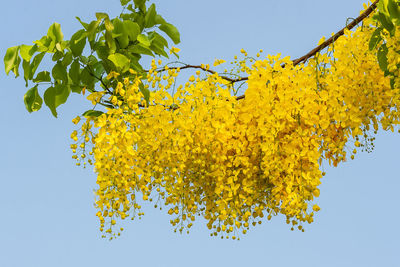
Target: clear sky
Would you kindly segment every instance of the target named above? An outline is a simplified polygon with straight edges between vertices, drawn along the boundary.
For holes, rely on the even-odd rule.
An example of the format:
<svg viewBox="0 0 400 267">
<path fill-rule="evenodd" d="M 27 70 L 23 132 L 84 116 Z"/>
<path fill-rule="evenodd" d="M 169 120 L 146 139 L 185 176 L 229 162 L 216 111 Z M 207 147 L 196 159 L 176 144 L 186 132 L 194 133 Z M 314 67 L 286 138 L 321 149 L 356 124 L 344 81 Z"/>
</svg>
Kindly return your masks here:
<svg viewBox="0 0 400 267">
<path fill-rule="evenodd" d="M 2 101 L 0 107 L 0 138 L 2 145 L 0 156 L 0 204 L 0 267 L 105 266 L 200 267 L 211 266 L 352 266 L 399 266 L 400 238 L 400 193 L 399 164 L 400 134 L 379 132 L 375 152 L 358 154 L 355 160 L 341 165 L 335 169 L 324 166 L 327 173 L 322 182 L 319 202 L 321 209 L 312 225 L 306 225 L 306 232 L 290 231 L 283 218 L 278 216 L 252 230 L 239 241 L 223 240 L 210 236 L 204 221 L 198 219 L 190 235 L 175 234 L 169 223 L 169 215 L 149 207 L 143 219 L 124 223 L 125 230 L 121 237 L 111 242 L 101 238 L 93 204 L 96 177 L 92 170 L 75 167 L 71 157 L 69 136 L 74 127 L 70 120 L 87 109 L 87 105 L 77 94 L 59 109 L 59 118 L 55 120 L 45 105 L 38 113 L 29 114 L 24 108 L 23 97 L 26 89 L 22 78 L 16 80 L 0 71 Z M 189 64 L 212 63 L 215 58 L 231 59 L 243 48 L 253 55 L 260 49 L 271 54 L 281 53 L 295 58 L 308 52 L 323 35 L 328 36 L 345 25 L 347 18 L 356 17 L 362 7 L 363 0 L 288 0 L 284 1 L 258 0 L 239 1 L 235 0 L 156 0 L 157 11 L 181 30 L 181 59 Z M 121 10 L 118 0 L 22 0 L 18 1 L 2 1 L 0 11 L 0 53 L 2 59 L 7 48 L 39 39 L 53 22 L 60 23 L 66 39 L 81 26 L 74 17 L 79 16 L 87 21 L 93 19 L 95 12 L 104 11 L 115 17 Z"/>
</svg>

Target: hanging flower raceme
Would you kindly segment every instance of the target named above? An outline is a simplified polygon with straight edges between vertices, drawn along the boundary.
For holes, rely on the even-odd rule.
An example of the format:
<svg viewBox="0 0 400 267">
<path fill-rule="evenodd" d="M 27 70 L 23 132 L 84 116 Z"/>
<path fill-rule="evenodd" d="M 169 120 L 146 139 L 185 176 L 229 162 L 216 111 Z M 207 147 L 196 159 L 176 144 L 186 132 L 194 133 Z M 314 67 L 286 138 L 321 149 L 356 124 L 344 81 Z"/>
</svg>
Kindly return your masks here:
<svg viewBox="0 0 400 267">
<path fill-rule="evenodd" d="M 78 161 L 93 163 L 97 174 L 96 204 L 102 230 L 111 235 L 119 232 L 115 228 L 116 220 L 143 215 L 141 201 L 153 201 L 156 205 L 166 209 L 176 230 L 182 231 L 190 228 L 198 216 L 205 218 L 212 235 L 236 237 L 262 221 L 265 216 L 268 220 L 281 213 L 292 226 L 304 231 L 303 224 L 312 222 L 314 214 L 321 208 L 313 201 L 320 195 L 318 187 L 324 174 L 322 164 L 326 162 L 334 166 L 354 156 L 358 149 L 369 150 L 373 145 L 373 133 L 381 125 L 386 131 L 399 124 L 400 89 L 391 89 L 390 81 L 380 70 L 374 52 L 368 50 L 368 43 L 373 27 L 365 26 L 343 35 L 324 53 L 318 54 L 306 64 L 294 65 L 289 58 L 270 56 L 249 66 L 244 65 L 244 61 L 237 63 L 249 76 L 244 100 L 236 100 L 232 83 L 215 73 L 201 77 L 199 71 L 183 86 L 175 87 L 180 68 L 158 68 L 161 63 L 152 62 L 152 67 L 145 78 L 132 71 L 132 78 L 122 80 L 115 72 L 109 75 L 110 82 L 115 85 L 112 95 L 102 92 L 94 92 L 87 98 L 95 104 L 106 100 L 115 107 L 98 117 L 87 117 L 82 125 L 80 141 L 78 131 L 72 134 L 75 143 L 71 146 Z"/>
</svg>

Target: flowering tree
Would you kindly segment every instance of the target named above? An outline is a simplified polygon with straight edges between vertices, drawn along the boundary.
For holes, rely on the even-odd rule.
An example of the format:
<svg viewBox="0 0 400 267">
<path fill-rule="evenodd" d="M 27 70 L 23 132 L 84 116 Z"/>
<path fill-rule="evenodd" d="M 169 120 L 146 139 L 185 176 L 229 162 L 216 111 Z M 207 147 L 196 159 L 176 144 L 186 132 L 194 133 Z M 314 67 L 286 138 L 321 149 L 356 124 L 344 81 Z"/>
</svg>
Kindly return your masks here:
<svg viewBox="0 0 400 267">
<path fill-rule="evenodd" d="M 154 4 L 146 5 L 146 0 L 120 0 L 124 10 L 117 18 L 111 18 L 105 13 L 96 13 L 96 19 L 88 23 L 78 20 L 83 27 L 65 41 L 59 23 L 51 25 L 46 35 L 32 45 L 20 45 L 8 49 L 4 59 L 6 73 L 12 72 L 18 77 L 21 63 L 26 84 L 34 83 L 24 96 L 25 108 L 30 112 L 39 110 L 44 102 L 53 115 L 57 117 L 57 107 L 66 102 L 71 92 L 85 96 L 94 106 L 72 122 L 80 127 L 71 134 L 72 141 L 71 148 L 78 165 L 94 165 L 98 184 L 96 205 L 101 231 L 111 238 L 123 230 L 115 227 L 117 219 L 142 217 L 141 201 L 152 201 L 172 215 L 171 224 L 179 231 L 188 231 L 198 215 L 205 218 L 212 235 L 236 239 L 239 233 L 246 233 L 248 229 L 279 214 L 285 215 L 292 229 L 304 230 L 304 223 L 312 223 L 314 213 L 321 209 L 315 202 L 319 195 L 320 178 L 325 175 L 320 166 L 323 160 L 334 166 L 351 158 L 360 150 L 371 151 L 374 137 L 380 125 L 385 130 L 393 130 L 400 122 L 400 93 L 398 75 L 400 9 L 397 0 L 377 1 L 364 8 L 360 15 L 343 29 L 326 40 L 322 38 L 317 47 L 301 58 L 293 60 L 279 55 L 262 56 L 262 51 L 252 58 L 242 49 L 240 58 L 236 57 L 230 70 L 218 71 L 225 60 L 217 60 L 212 64 L 193 65 L 167 60 L 170 56 L 178 58 L 179 49 L 169 43 L 176 45 L 181 41 L 178 30 L 159 15 Z M 45 55 L 50 55 L 54 63 L 52 69 L 35 73 Z M 185 84 L 177 84 L 176 79 L 182 71 L 193 71 L 192 75 Z M 153 57 L 150 66 L 142 66 L 140 59 L 146 56 Z M 40 91 L 42 86 L 48 87 L 42 97 Z M 239 95 L 239 88 L 246 88 L 244 95 Z"/>
</svg>

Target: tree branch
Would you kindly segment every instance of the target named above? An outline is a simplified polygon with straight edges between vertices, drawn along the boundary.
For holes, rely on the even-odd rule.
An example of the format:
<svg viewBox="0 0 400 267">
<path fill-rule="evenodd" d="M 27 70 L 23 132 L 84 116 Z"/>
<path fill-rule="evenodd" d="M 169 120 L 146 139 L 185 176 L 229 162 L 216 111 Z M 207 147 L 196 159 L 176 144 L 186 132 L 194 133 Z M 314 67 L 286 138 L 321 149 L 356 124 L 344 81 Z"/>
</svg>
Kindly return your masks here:
<svg viewBox="0 0 400 267">
<path fill-rule="evenodd" d="M 294 66 L 306 61 L 313 56 L 322 50 L 330 45 L 341 36 L 343 35 L 346 29 L 350 30 L 356 26 L 362 21 L 370 15 L 376 8 L 379 1 L 380 0 L 377 0 L 369 6 L 364 12 L 345 27 L 339 31 L 320 45 L 316 47 L 309 52 L 305 55 L 301 57 L 294 60 L 293 59 L 293 64 Z M 248 77 L 244 77 L 235 80 L 232 82 L 236 82 L 248 80 Z M 243 99 L 246 97 L 243 95 L 236 97 L 237 100 Z"/>
<path fill-rule="evenodd" d="M 211 74 L 213 74 L 218 73 L 215 71 L 200 65 L 192 65 L 179 62 L 180 64 L 184 64 L 183 65 L 182 67 L 169 67 L 169 69 L 181 69 L 179 70 L 186 69 L 200 69 Z M 222 78 L 232 83 L 238 82 L 237 81 L 238 79 L 231 78 L 226 76 L 219 76 Z M 160 72 L 167 71 L 165 70 L 167 69 L 163 68 L 156 71 Z M 147 70 L 146 72 L 148 72 Z M 239 79 L 241 79 L 240 77 Z"/>
<path fill-rule="evenodd" d="M 350 23 L 343 28 L 335 34 L 321 44 L 316 47 L 303 56 L 292 61 L 294 66 L 306 62 L 310 58 L 336 41 L 340 36 L 344 35 L 345 29 L 351 30 L 371 14 L 377 7 L 379 0 L 374 1 L 366 10 Z M 212 70 L 201 65 L 193 65 L 181 63 L 185 66 L 179 67 L 171 67 L 168 69 L 200 69 L 206 72 L 213 74 L 217 73 L 216 71 Z M 249 77 L 232 78 L 225 76 L 219 76 L 222 78 L 232 83 L 247 81 Z M 244 99 L 246 95 L 241 95 L 236 97 L 237 100 Z M 165 69 L 161 69 L 160 72 L 165 71 Z M 281 66 L 284 67 L 284 65 Z"/>
</svg>

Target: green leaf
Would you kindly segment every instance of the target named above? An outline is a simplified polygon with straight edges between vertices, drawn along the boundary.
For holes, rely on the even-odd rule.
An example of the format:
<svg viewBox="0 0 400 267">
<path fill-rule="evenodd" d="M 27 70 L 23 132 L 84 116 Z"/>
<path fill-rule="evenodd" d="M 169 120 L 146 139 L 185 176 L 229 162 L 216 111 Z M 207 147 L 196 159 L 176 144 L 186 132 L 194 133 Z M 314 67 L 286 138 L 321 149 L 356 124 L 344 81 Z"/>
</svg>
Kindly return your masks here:
<svg viewBox="0 0 400 267">
<path fill-rule="evenodd" d="M 142 44 L 139 44 L 129 47 L 128 51 L 132 53 L 140 54 L 149 55 L 154 57 L 154 55 L 151 49 L 148 48 L 141 45 Z"/>
<path fill-rule="evenodd" d="M 72 62 L 73 61 L 73 57 L 72 52 L 67 52 L 64 56 L 63 60 L 62 58 L 62 63 L 65 67 L 69 66 Z"/>
<path fill-rule="evenodd" d="M 30 74 L 29 79 L 32 79 L 37 69 L 43 58 L 45 54 L 44 52 L 43 52 L 39 54 L 34 57 L 31 64 L 30 69 Z"/>
<path fill-rule="evenodd" d="M 58 51 L 54 53 L 52 59 L 53 61 L 57 61 L 59 60 L 64 56 L 62 52 Z"/>
<path fill-rule="evenodd" d="M 57 107 L 60 105 L 65 103 L 70 93 L 68 86 L 60 84 L 59 84 L 54 87 L 56 92 L 55 106 Z"/>
<path fill-rule="evenodd" d="M 129 42 L 129 38 L 127 30 L 125 29 L 125 25 L 122 21 L 117 18 L 116 17 L 113 21 L 114 28 L 113 33 L 119 37 L 116 37 L 116 38 L 120 47 L 122 48 L 126 48 L 128 46 Z"/>
<path fill-rule="evenodd" d="M 81 55 L 86 44 L 86 33 L 84 29 L 77 31 L 71 38 L 71 39 L 69 42 L 70 47 L 73 54 L 76 57 Z"/>
<path fill-rule="evenodd" d="M 17 60 L 15 65 L 13 69 L 12 70 L 15 75 L 15 77 L 18 77 L 19 75 L 19 67 L 21 62 L 21 58 L 19 57 L 17 57 Z"/>
<path fill-rule="evenodd" d="M 80 75 L 80 79 L 83 85 L 85 85 L 87 89 L 92 89 L 94 88 L 94 84 L 95 78 L 94 78 L 92 73 L 89 67 L 85 67 L 81 72 Z"/>
<path fill-rule="evenodd" d="M 56 80 L 60 80 L 66 82 L 68 81 L 68 76 L 66 67 L 59 61 L 53 68 L 52 71 L 52 75 L 55 81 Z"/>
<path fill-rule="evenodd" d="M 97 31 L 99 24 L 100 26 L 101 20 L 94 20 L 96 21 L 92 21 L 88 26 L 86 32 L 87 30 L 87 36 L 89 41 L 93 41 L 95 38 Z"/>
<path fill-rule="evenodd" d="M 110 20 L 109 18 L 106 18 L 104 22 L 106 23 L 104 23 L 106 30 L 107 31 L 112 31 L 114 30 L 114 26 Z"/>
<path fill-rule="evenodd" d="M 376 29 L 371 36 L 369 43 L 369 50 L 371 51 L 375 49 L 382 39 L 381 34 L 381 32 L 383 28 L 380 27 Z"/>
<path fill-rule="evenodd" d="M 7 75 L 8 75 L 10 71 L 14 68 L 17 63 L 18 54 L 19 48 L 19 46 L 15 46 L 7 49 L 6 54 L 4 58 L 5 71 Z"/>
<path fill-rule="evenodd" d="M 397 3 L 393 0 L 389 0 L 387 4 L 388 11 L 392 20 L 396 20 L 397 21 L 400 17 L 400 9 Z"/>
<path fill-rule="evenodd" d="M 54 41 L 52 42 L 51 38 L 48 37 L 48 36 L 44 36 L 39 40 L 34 41 L 32 42 L 38 46 L 38 51 L 41 52 L 46 52 L 51 51 L 53 50 L 55 45 Z"/>
<path fill-rule="evenodd" d="M 128 70 L 130 65 L 130 60 L 125 56 L 121 54 L 117 53 L 111 55 L 109 55 L 108 58 L 111 62 L 112 61 L 119 71 L 120 71 L 124 72 Z"/>
<path fill-rule="evenodd" d="M 28 61 L 23 60 L 23 64 L 22 64 L 24 72 L 24 79 L 26 83 L 25 86 L 28 87 L 28 82 L 30 75 L 30 65 Z"/>
<path fill-rule="evenodd" d="M 71 79 L 73 84 L 75 85 L 79 85 L 80 83 L 80 65 L 78 60 L 76 60 L 71 64 L 69 72 L 69 76 Z"/>
<path fill-rule="evenodd" d="M 383 13 L 378 13 L 377 19 L 386 30 L 392 35 L 393 35 L 394 26 L 391 21 L 390 18 Z"/>
<path fill-rule="evenodd" d="M 63 47 L 62 49 L 61 43 L 56 43 L 55 46 L 56 50 L 60 52 L 63 52 Z"/>
<path fill-rule="evenodd" d="M 166 22 L 161 15 L 157 14 L 155 18 L 155 24 L 165 24 Z"/>
<path fill-rule="evenodd" d="M 121 5 L 124 6 L 131 1 L 129 0 L 120 0 Z"/>
<path fill-rule="evenodd" d="M 110 73 L 108 72 L 115 70 L 115 68 L 114 63 L 110 60 L 106 58 L 102 60 L 102 64 L 104 69 L 105 69 L 106 73 Z"/>
<path fill-rule="evenodd" d="M 56 23 L 55 23 L 51 25 L 48 30 L 47 36 L 56 43 L 58 43 L 62 41 L 63 39 L 63 33 L 62 33 L 60 24 Z"/>
<path fill-rule="evenodd" d="M 106 13 L 101 12 L 97 12 L 96 14 L 96 18 L 99 20 L 105 19 L 109 18 L 108 14 Z"/>
<path fill-rule="evenodd" d="M 89 61 L 88 58 L 89 57 L 83 56 L 82 56 L 79 58 L 81 62 L 85 65 L 87 65 Z"/>
<path fill-rule="evenodd" d="M 95 110 L 88 110 L 82 114 L 82 116 L 89 117 L 98 117 L 102 115 L 103 113 L 104 115 L 104 112 Z"/>
<path fill-rule="evenodd" d="M 151 46 L 150 47 L 151 50 L 158 55 L 165 56 L 163 57 L 169 58 L 169 57 L 167 52 L 165 52 L 164 47 L 156 42 L 153 42 Z"/>
<path fill-rule="evenodd" d="M 56 108 L 60 105 L 66 102 L 67 99 L 70 93 L 70 88 L 64 85 L 60 84 L 57 85 L 53 87 L 49 87 L 45 92 L 44 95 L 44 99 L 45 103 L 49 108 L 54 116 L 57 117 L 57 115 Z"/>
<path fill-rule="evenodd" d="M 167 23 L 165 23 L 161 25 L 160 24 L 159 29 L 167 34 L 175 44 L 181 43 L 180 42 L 180 34 L 176 27 L 174 25 Z"/>
<path fill-rule="evenodd" d="M 97 62 L 93 65 L 94 73 L 96 76 L 97 77 L 102 77 L 103 73 L 104 75 L 105 70 L 101 61 L 99 62 Z"/>
<path fill-rule="evenodd" d="M 86 31 L 88 28 L 89 24 L 82 21 L 79 17 L 75 17 L 80 23 L 84 28 Z"/>
<path fill-rule="evenodd" d="M 37 83 L 44 82 L 50 82 L 51 80 L 50 73 L 47 71 L 42 71 L 37 74 L 36 78 L 33 79 L 33 82 Z"/>
<path fill-rule="evenodd" d="M 29 62 L 31 59 L 33 55 L 37 50 L 38 49 L 37 45 L 29 45 L 31 46 L 25 45 L 21 45 L 20 47 L 20 51 L 19 51 L 21 56 L 24 60 Z"/>
<path fill-rule="evenodd" d="M 135 22 L 129 20 L 125 20 L 124 22 L 123 20 L 124 27 L 126 31 L 127 35 L 128 33 L 129 38 L 132 42 L 136 41 L 138 36 L 140 32 L 140 26 Z"/>
<path fill-rule="evenodd" d="M 136 8 L 138 8 L 142 11 L 145 11 L 146 7 L 145 4 L 146 0 L 133 0 Z"/>
<path fill-rule="evenodd" d="M 96 52 L 99 58 L 103 60 L 104 59 L 106 59 L 109 55 L 110 54 L 110 50 L 107 46 L 103 45 L 98 47 L 97 46 Z"/>
<path fill-rule="evenodd" d="M 77 85 L 70 85 L 70 88 L 72 92 L 79 94 L 82 92 L 82 87 Z"/>
<path fill-rule="evenodd" d="M 156 12 L 155 4 L 153 3 L 148 9 L 145 16 L 145 26 L 146 28 L 150 28 L 154 26 L 155 25 L 156 17 L 157 13 Z"/>
<path fill-rule="evenodd" d="M 111 32 L 110 31 L 106 31 L 104 36 L 106 41 L 107 47 L 108 45 L 107 53 L 111 51 L 115 52 L 116 50 L 116 46 L 115 41 L 113 37 Z M 105 48 L 104 46 L 99 46 L 101 47 L 97 47 L 96 51 L 98 52 L 99 50 Z"/>
<path fill-rule="evenodd" d="M 147 36 L 143 35 L 144 34 L 139 34 L 137 37 L 137 39 L 143 46 L 148 47 L 152 44 L 151 43 Z"/>
<path fill-rule="evenodd" d="M 48 106 L 54 117 L 57 117 L 57 115 L 55 103 L 55 99 L 56 95 L 54 87 L 50 87 L 45 91 L 44 96 L 44 101 L 47 106 Z"/>
<path fill-rule="evenodd" d="M 142 83 L 139 84 L 139 89 L 142 93 L 147 103 L 148 106 L 149 104 L 150 94 L 150 90 L 147 88 L 146 89 Z"/>
<path fill-rule="evenodd" d="M 133 55 L 137 55 L 136 54 L 132 54 L 131 57 L 131 62 L 130 67 L 134 70 L 139 72 L 143 72 L 143 69 L 140 63 L 139 64 L 139 59 L 138 59 Z"/>
<path fill-rule="evenodd" d="M 24 96 L 24 100 L 25 106 L 28 112 L 31 113 L 31 112 L 40 110 L 40 109 L 42 105 L 43 101 L 39 94 L 38 93 L 38 88 L 37 90 L 38 85 L 35 85 L 34 87 L 28 90 Z"/>
<path fill-rule="evenodd" d="M 97 62 L 98 61 L 96 57 L 94 55 L 90 55 L 88 58 L 88 63 L 86 64 L 91 65 Z"/>
<path fill-rule="evenodd" d="M 386 44 L 383 44 L 379 49 L 377 53 L 378 61 L 380 67 L 382 71 L 386 71 L 387 69 L 388 63 L 387 56 L 388 50 Z"/>
<path fill-rule="evenodd" d="M 162 36 L 156 32 L 153 32 L 151 33 L 152 37 L 152 43 L 156 43 L 159 46 L 163 48 L 166 47 L 168 47 L 168 41 Z"/>
<path fill-rule="evenodd" d="M 387 8 L 388 4 L 388 0 L 383 0 L 379 1 L 377 5 L 379 12 L 383 13 L 389 16 L 389 13 Z"/>
</svg>

